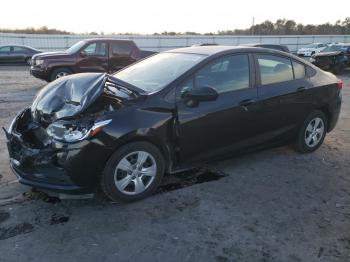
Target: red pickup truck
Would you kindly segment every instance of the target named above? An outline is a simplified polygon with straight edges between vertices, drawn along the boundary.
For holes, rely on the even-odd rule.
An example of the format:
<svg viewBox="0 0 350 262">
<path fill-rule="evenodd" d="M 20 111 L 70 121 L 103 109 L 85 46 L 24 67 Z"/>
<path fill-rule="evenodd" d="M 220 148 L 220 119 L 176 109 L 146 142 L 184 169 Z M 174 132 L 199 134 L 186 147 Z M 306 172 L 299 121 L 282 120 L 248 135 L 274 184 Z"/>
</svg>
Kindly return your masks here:
<svg viewBox="0 0 350 262">
<path fill-rule="evenodd" d="M 32 56 L 30 73 L 36 77 L 50 82 L 60 77 L 71 74 L 85 72 L 104 72 L 113 73 L 139 60 L 155 53 L 151 51 L 144 51 L 139 49 L 133 41 L 129 40 L 122 40 L 103 38 L 96 39 L 91 39 L 83 40 L 75 44 L 65 51 L 61 52 L 45 52 Z"/>
</svg>

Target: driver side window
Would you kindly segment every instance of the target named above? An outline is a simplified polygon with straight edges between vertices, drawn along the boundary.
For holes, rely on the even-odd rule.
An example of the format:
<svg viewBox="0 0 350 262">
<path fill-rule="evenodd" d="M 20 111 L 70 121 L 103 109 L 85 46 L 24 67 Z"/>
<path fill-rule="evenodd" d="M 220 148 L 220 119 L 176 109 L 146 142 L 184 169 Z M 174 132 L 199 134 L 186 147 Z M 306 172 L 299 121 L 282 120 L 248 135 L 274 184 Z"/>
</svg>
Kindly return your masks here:
<svg viewBox="0 0 350 262">
<path fill-rule="evenodd" d="M 186 93 L 194 88 L 205 87 L 210 87 L 216 90 L 218 94 L 249 88 L 250 84 L 249 62 L 248 55 L 244 54 L 240 54 L 236 55 L 230 55 L 216 59 L 203 67 L 195 73 L 195 74 L 188 78 L 180 84 L 179 89 L 178 99 L 183 98 Z"/>
<path fill-rule="evenodd" d="M 84 53 L 88 56 L 106 56 L 106 43 L 102 42 L 95 42 L 88 45 L 88 46 L 83 49 Z"/>
<path fill-rule="evenodd" d="M 214 88 L 219 94 L 242 89 L 249 88 L 249 64 L 248 55 L 244 54 L 237 55 L 231 55 L 220 58 L 213 61 L 208 64 L 201 69 L 195 74 L 194 79 L 194 88 L 199 87 L 208 86 Z"/>
</svg>

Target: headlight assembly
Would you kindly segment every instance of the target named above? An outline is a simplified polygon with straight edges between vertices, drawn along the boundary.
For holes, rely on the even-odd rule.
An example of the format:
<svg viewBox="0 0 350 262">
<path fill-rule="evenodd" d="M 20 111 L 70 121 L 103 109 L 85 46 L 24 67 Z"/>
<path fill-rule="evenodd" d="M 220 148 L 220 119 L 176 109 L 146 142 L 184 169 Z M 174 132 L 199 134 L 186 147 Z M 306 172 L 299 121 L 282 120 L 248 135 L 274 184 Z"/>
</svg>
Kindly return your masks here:
<svg viewBox="0 0 350 262">
<path fill-rule="evenodd" d="M 37 66 L 42 65 L 44 62 L 44 60 L 42 59 L 36 59 L 34 64 Z"/>
<path fill-rule="evenodd" d="M 82 124 L 75 124 L 71 122 L 62 120 L 53 123 L 48 126 L 46 130 L 48 135 L 52 138 L 59 141 L 71 143 L 83 140 L 91 136 L 95 135 L 99 132 L 107 125 L 113 120 L 109 119 L 104 121 L 96 122 L 92 125 Z"/>
</svg>

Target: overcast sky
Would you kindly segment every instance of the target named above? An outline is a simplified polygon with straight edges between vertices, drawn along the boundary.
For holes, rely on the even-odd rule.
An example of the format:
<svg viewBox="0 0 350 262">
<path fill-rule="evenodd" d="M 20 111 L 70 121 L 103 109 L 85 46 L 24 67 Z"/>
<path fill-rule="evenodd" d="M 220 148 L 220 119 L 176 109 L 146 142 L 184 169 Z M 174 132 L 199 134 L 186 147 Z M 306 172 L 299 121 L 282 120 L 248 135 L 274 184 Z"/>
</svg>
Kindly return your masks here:
<svg viewBox="0 0 350 262">
<path fill-rule="evenodd" d="M 56 1 L 52 0 L 1 0 L 0 8 L 0 28 L 12 28 L 39 27 L 45 25 L 49 27 L 79 33 L 95 31 L 108 33 L 112 32 L 155 33 L 153 32 L 172 31 L 180 32 L 189 31 L 194 31 L 202 33 L 209 32 L 215 32 L 219 30 L 228 30 L 251 27 L 253 16 L 256 24 L 268 20 L 274 21 L 279 18 L 293 19 L 295 22 L 317 24 L 328 22 L 333 23 L 337 20 L 350 16 L 350 0 L 325 1 L 317 0 L 298 0 L 280 1 L 264 0 L 256 1 L 214 0 L 208 1 L 174 0 L 170 1 L 164 0 L 63 0 Z"/>
</svg>

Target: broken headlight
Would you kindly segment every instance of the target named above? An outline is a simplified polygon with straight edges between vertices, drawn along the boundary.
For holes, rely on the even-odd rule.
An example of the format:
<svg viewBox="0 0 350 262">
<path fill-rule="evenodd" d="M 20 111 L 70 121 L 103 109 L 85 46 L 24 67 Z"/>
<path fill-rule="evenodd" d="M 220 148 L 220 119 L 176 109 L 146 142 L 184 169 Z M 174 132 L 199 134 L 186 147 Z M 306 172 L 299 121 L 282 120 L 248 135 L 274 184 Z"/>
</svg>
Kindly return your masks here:
<svg viewBox="0 0 350 262">
<path fill-rule="evenodd" d="M 48 126 L 46 130 L 48 135 L 52 138 L 59 141 L 66 142 L 70 143 L 80 141 L 85 139 L 88 137 L 96 135 L 99 132 L 107 125 L 112 121 L 111 118 L 110 120 L 106 120 L 94 123 L 93 125 L 81 124 L 76 124 L 66 121 L 61 120 L 53 123 Z"/>
</svg>

